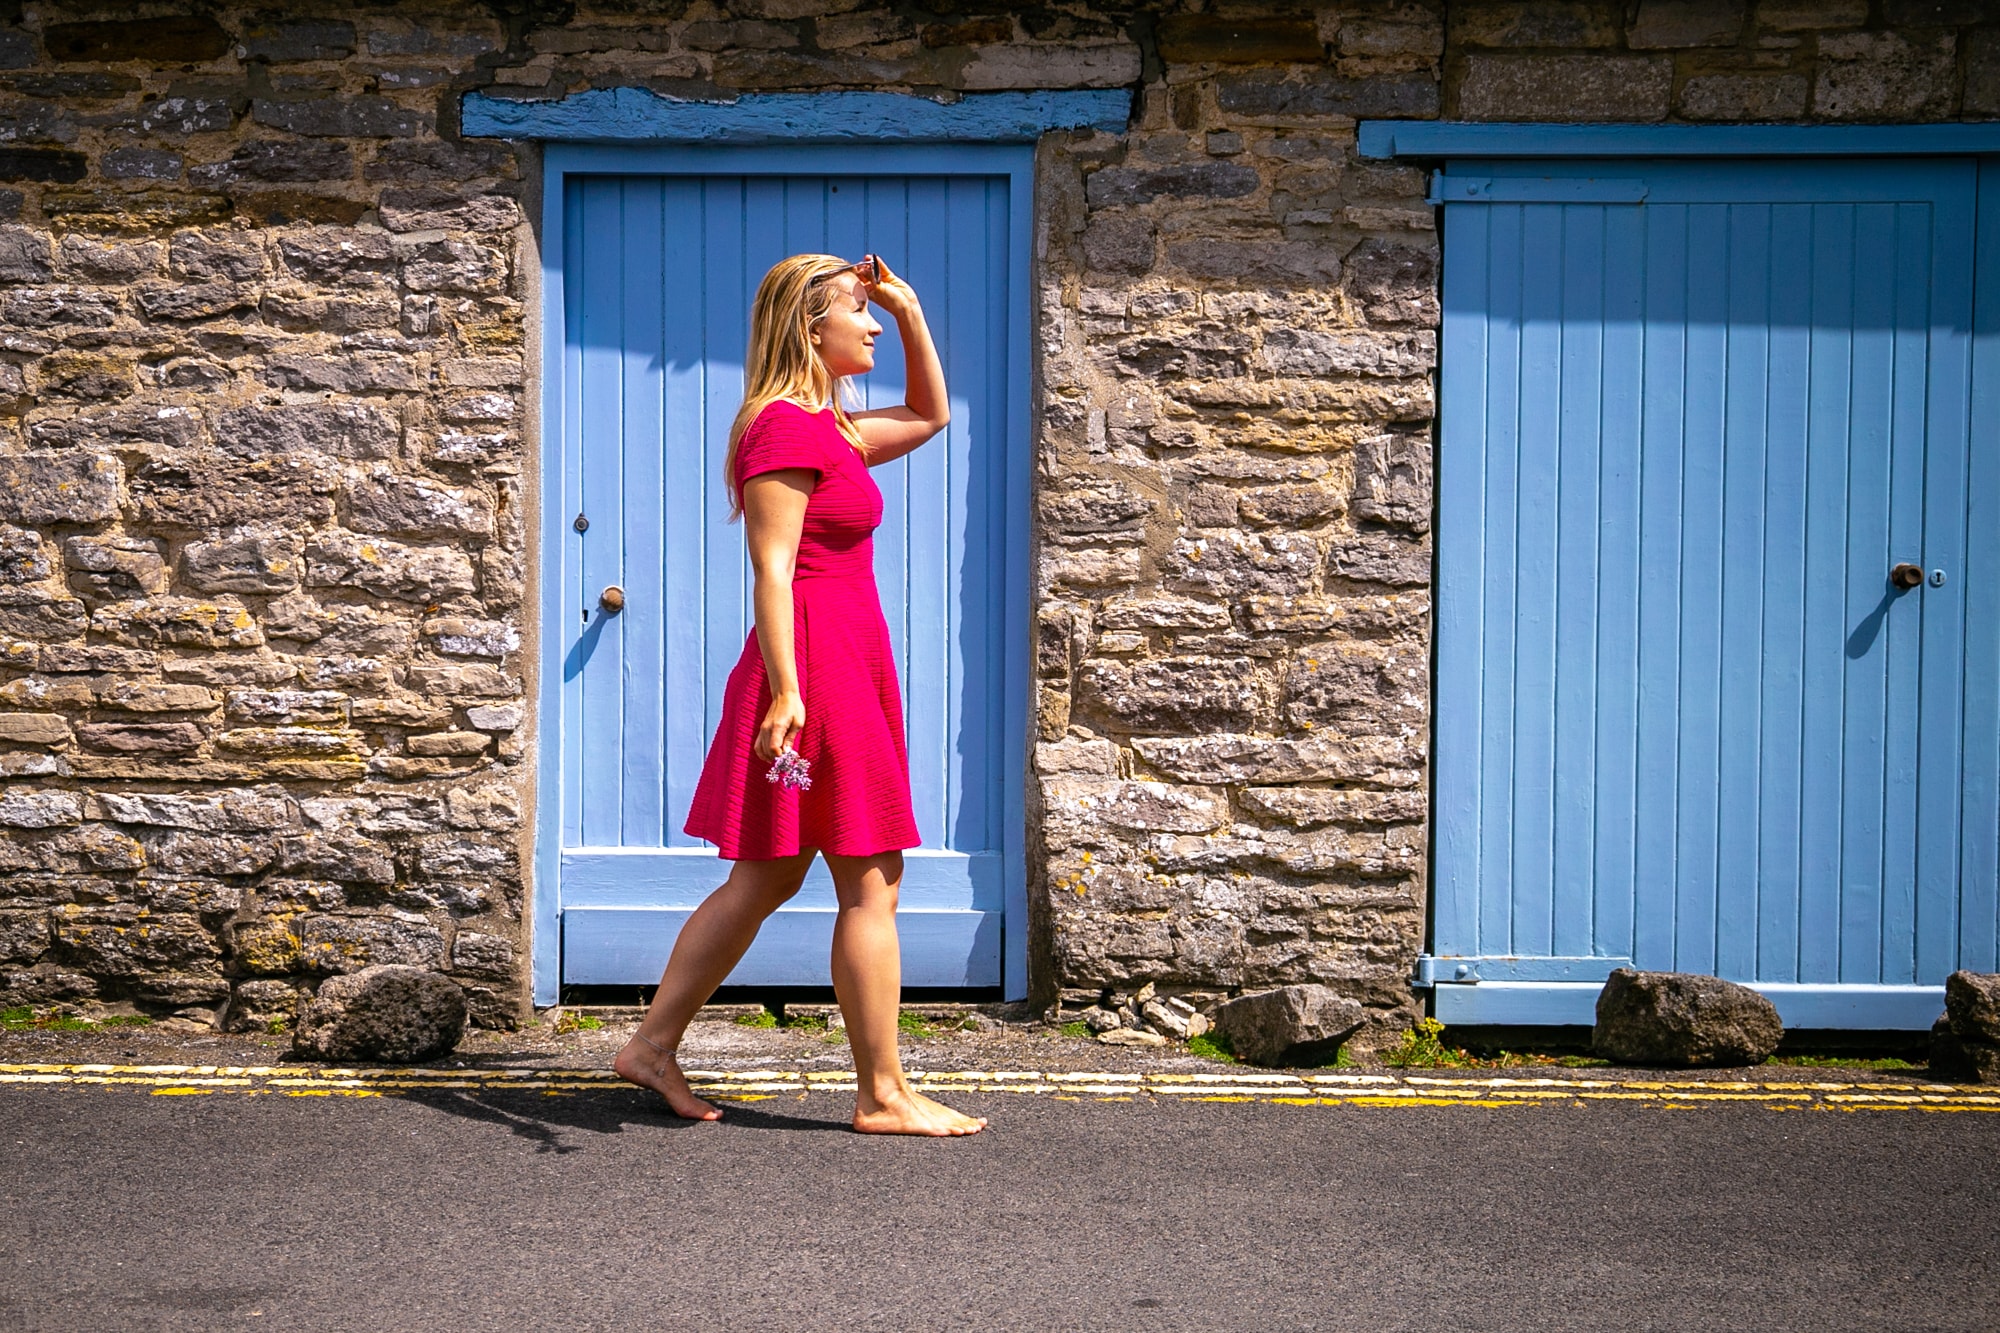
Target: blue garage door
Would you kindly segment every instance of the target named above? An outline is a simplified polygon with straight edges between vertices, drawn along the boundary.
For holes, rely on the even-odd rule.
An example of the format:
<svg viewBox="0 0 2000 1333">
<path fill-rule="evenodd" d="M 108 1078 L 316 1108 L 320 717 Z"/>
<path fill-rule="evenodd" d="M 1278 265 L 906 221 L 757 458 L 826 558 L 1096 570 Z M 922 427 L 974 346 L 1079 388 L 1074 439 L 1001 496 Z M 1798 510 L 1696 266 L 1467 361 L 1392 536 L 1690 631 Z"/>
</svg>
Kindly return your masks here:
<svg viewBox="0 0 2000 1333">
<path fill-rule="evenodd" d="M 545 605 L 546 663 L 561 678 L 552 744 L 559 746 L 560 822 L 556 867 L 562 984 L 654 983 L 682 922 L 728 868 L 682 829 L 728 676 L 752 623 L 752 579 L 719 477 L 728 428 L 741 398 L 748 311 L 755 286 L 770 264 L 793 252 L 880 253 L 920 291 L 947 368 L 953 417 L 947 432 L 910 457 L 876 470 L 888 515 L 877 537 L 876 572 L 897 655 L 921 848 L 909 854 L 900 915 L 905 983 L 916 986 L 999 987 L 1008 900 L 1021 894 L 1020 819 L 1025 717 L 1025 445 L 1018 333 L 1025 293 L 1010 174 L 791 175 L 824 155 L 738 152 L 735 172 L 567 174 L 561 214 L 561 356 L 548 433 L 561 447 Z M 801 894 L 768 924 L 731 984 L 826 985 L 834 901 L 823 863 Z M 861 382 L 869 406 L 903 401 L 902 347 L 889 320 L 875 373 Z M 625 594 L 622 614 L 601 612 L 600 593 L 613 585 Z"/>
<path fill-rule="evenodd" d="M 1993 338 L 1973 325 L 1979 167 L 1971 160 L 1866 162 L 1454 164 L 1438 183 L 1445 206 L 1433 956 L 1423 962 L 1446 1022 L 1589 1023 L 1600 982 L 1615 965 L 1715 974 L 1758 986 L 1793 1027 L 1928 1027 L 1953 968 L 1995 969 L 2000 528 Z M 1899 563 L 1921 571 L 1914 588 L 1891 579 Z M 1976 385 L 1986 424 L 1971 426 Z"/>
</svg>

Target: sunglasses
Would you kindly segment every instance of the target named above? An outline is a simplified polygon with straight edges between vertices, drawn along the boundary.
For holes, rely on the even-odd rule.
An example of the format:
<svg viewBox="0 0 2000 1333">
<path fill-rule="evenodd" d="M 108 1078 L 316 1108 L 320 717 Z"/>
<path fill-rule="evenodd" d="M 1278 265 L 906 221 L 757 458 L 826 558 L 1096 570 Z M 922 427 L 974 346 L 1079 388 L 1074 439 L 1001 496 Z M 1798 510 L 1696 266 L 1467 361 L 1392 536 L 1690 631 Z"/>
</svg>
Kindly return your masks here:
<svg viewBox="0 0 2000 1333">
<path fill-rule="evenodd" d="M 865 286 L 875 286 L 879 281 L 880 270 L 877 257 L 871 254 L 861 260 L 841 268 L 818 275 L 811 280 L 813 286 L 849 272 L 854 272 Z"/>
</svg>

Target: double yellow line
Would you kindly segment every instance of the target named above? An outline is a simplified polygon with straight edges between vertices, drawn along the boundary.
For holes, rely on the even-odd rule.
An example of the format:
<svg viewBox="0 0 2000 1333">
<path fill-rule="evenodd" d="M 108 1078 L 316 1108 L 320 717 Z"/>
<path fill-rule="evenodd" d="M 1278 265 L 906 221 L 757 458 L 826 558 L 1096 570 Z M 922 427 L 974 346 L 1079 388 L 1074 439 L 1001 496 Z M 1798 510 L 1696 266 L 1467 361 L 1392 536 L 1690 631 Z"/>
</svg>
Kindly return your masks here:
<svg viewBox="0 0 2000 1333">
<path fill-rule="evenodd" d="M 1572 1077 L 1448 1077 L 1374 1073 L 1270 1073 L 1239 1071 L 1197 1074 L 1022 1071 L 912 1071 L 912 1081 L 924 1092 L 1041 1095 L 1066 1100 L 1231 1102 L 1323 1107 L 1480 1107 L 1583 1106 L 1604 1101 L 1684 1110 L 1733 1104 L 1785 1110 L 2000 1111 L 2000 1088 L 1921 1083 Z M 517 1092 L 564 1096 L 625 1086 L 608 1070 L 511 1067 L 472 1069 L 190 1065 L 0 1064 L 0 1084 L 140 1091 L 159 1097 L 226 1094 L 331 1097 L 405 1096 L 428 1091 Z M 688 1072 L 699 1095 L 728 1102 L 855 1091 L 853 1071 L 757 1070 Z"/>
</svg>

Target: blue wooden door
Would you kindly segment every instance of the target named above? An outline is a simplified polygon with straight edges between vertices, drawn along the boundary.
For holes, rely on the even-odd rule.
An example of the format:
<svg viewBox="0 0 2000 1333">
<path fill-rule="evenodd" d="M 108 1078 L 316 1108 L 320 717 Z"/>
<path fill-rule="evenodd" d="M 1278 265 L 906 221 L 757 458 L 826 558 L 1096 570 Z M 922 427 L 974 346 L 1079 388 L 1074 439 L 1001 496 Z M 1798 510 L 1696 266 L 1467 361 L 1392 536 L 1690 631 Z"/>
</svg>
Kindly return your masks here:
<svg viewBox="0 0 2000 1333">
<path fill-rule="evenodd" d="M 680 925 L 728 868 L 682 829 L 726 683 L 753 622 L 751 574 L 719 475 L 729 426 L 741 398 L 748 309 L 757 283 L 771 264 L 793 252 L 880 253 L 919 290 L 946 366 L 953 418 L 946 432 L 909 457 L 876 470 L 887 513 L 876 539 L 876 572 L 902 681 L 911 781 L 923 847 L 908 854 L 899 918 L 906 985 L 999 987 L 1007 902 L 1021 879 L 1019 817 L 1025 718 L 1025 474 L 1016 329 L 1024 297 L 1010 174 L 795 175 L 800 158 L 735 152 L 728 170 L 561 175 L 561 357 L 550 432 L 562 441 L 545 607 L 550 667 L 561 677 L 556 725 L 560 814 L 556 867 L 563 985 L 656 982 Z M 799 896 L 768 923 L 731 984 L 826 985 L 834 896 L 822 863 Z M 868 406 L 902 402 L 902 346 L 888 320 L 876 371 L 859 383 Z M 600 591 L 614 585 L 626 595 L 622 614 L 600 612 Z"/>
<path fill-rule="evenodd" d="M 1454 164 L 1437 184 L 1446 209 L 1439 538 L 1434 954 L 1423 963 L 1445 1021 L 1588 1023 L 1601 979 L 1616 965 L 1715 974 L 1758 986 L 1793 1027 L 1924 1027 L 1937 1015 L 1950 970 L 1996 967 L 1996 621 L 1991 590 L 2000 573 L 1992 436 L 1975 452 L 1971 427 L 1977 166 L 1966 160 L 1861 162 Z M 1925 583 L 1902 591 L 1889 578 L 1899 561 L 1920 565 Z"/>
</svg>

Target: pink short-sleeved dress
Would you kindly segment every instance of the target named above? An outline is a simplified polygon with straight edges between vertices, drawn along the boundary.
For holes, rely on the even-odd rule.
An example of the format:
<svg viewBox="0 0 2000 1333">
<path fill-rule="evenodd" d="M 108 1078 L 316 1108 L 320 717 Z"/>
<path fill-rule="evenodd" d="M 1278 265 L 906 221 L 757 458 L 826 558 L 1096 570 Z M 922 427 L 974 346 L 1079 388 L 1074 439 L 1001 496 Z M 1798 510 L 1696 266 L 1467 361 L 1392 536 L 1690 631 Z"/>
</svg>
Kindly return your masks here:
<svg viewBox="0 0 2000 1333">
<path fill-rule="evenodd" d="M 920 843 L 912 809 L 898 677 L 873 571 L 873 532 L 883 517 L 883 499 L 864 461 L 838 429 L 831 409 L 815 413 L 783 400 L 764 407 L 738 441 L 737 484 L 765 472 L 810 468 L 818 477 L 806 508 L 793 585 L 795 660 L 807 719 L 793 746 L 810 765 L 811 787 L 804 791 L 766 780 L 771 765 L 754 754 L 754 738 L 772 698 L 754 628 L 727 682 L 719 725 L 709 749 L 684 828 L 687 833 L 715 844 L 726 859 L 774 859 L 813 850 L 854 857 L 913 847 Z"/>
</svg>

